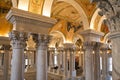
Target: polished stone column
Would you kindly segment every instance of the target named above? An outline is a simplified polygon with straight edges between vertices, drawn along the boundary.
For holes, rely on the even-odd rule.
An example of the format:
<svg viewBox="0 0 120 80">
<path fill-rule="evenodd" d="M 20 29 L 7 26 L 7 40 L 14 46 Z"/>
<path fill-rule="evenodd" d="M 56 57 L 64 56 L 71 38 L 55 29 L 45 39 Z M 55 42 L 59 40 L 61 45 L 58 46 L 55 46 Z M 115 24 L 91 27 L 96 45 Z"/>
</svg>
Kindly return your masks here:
<svg viewBox="0 0 120 80">
<path fill-rule="evenodd" d="M 47 80 L 47 76 L 48 78 L 47 73 L 47 67 L 48 69 L 47 65 L 48 67 L 47 62 L 47 55 L 48 43 L 50 39 L 50 36 L 48 35 L 38 34 L 40 35 L 34 35 L 34 39 L 36 36 L 36 40 L 35 40 L 37 48 L 37 53 L 36 62 L 37 60 L 36 69 L 37 67 L 36 71 L 37 75 L 36 73 L 36 80 Z"/>
<path fill-rule="evenodd" d="M 53 72 L 54 62 L 53 60 L 54 56 L 53 58 L 55 48 L 49 48 L 49 65 L 48 70 L 49 72 Z"/>
<path fill-rule="evenodd" d="M 107 80 L 107 57 L 108 45 L 107 44 L 103 44 L 101 48 L 102 54 L 102 80 Z"/>
<path fill-rule="evenodd" d="M 76 50 L 74 45 L 73 49 L 72 58 L 72 77 L 76 77 L 76 73 L 75 66 L 75 58 Z"/>
<path fill-rule="evenodd" d="M 60 63 L 61 57 L 60 59 L 60 54 L 58 52 L 57 57 L 57 61 L 58 65 L 57 74 L 60 74 L 60 65 L 61 67 Z"/>
<path fill-rule="evenodd" d="M 84 70 L 85 74 L 85 80 L 94 80 L 94 75 L 98 73 L 94 73 L 94 63 L 93 59 L 94 61 L 93 53 L 95 45 L 97 42 L 100 42 L 100 38 L 105 34 L 101 32 L 100 32 L 90 29 L 80 32 L 81 36 L 82 34 L 84 38 L 84 47 L 83 47 L 85 51 L 84 53 L 85 57 L 84 61 L 85 59 L 85 72 Z"/>
<path fill-rule="evenodd" d="M 84 55 L 85 53 L 85 80 L 94 80 L 93 75 L 94 77 L 93 66 L 95 66 L 91 63 L 93 63 L 92 58 L 93 50 L 95 43 L 93 42 L 84 42 L 84 47 L 85 51 Z"/>
<path fill-rule="evenodd" d="M 64 47 L 58 47 L 57 50 L 58 48 L 59 55 L 60 65 L 59 66 L 60 70 L 60 74 L 64 75 L 63 74 L 63 64 L 64 66 L 63 62 L 64 63 L 63 59 L 64 61 L 63 56 L 63 51 L 64 53 L 63 48 Z"/>
<path fill-rule="evenodd" d="M 11 65 L 12 65 L 11 70 L 11 80 L 24 80 L 24 50 L 26 46 L 26 43 L 27 37 L 26 33 L 14 31 L 13 31 L 9 33 L 9 37 L 11 41 L 12 49 L 13 51 Z"/>
<path fill-rule="evenodd" d="M 12 46 L 8 45 L 3 45 L 4 51 L 4 80 L 10 80 L 8 79 L 9 73 L 9 57 L 10 47 Z"/>
<path fill-rule="evenodd" d="M 64 71 L 63 72 L 64 78 L 66 78 L 68 73 L 67 74 L 68 70 L 68 66 L 67 55 L 67 50 L 65 48 L 63 55 L 63 65 Z"/>
<path fill-rule="evenodd" d="M 101 43 L 96 42 L 94 49 L 94 53 L 95 57 L 94 62 L 95 66 L 94 64 L 94 80 L 101 80 L 101 76 L 100 63 L 100 51 Z"/>
<path fill-rule="evenodd" d="M 66 74 L 68 78 L 69 77 L 75 77 L 76 76 L 75 65 L 75 53 L 74 52 L 75 48 L 74 44 L 69 43 L 65 43 L 64 45 L 65 51 L 66 56 L 67 54 L 67 63 L 66 61 L 67 65 L 66 63 L 67 68 L 66 72 L 68 73 Z M 68 69 L 69 67 L 69 71 Z M 68 64 L 69 64 L 69 65 L 68 66 Z"/>
<path fill-rule="evenodd" d="M 100 8 L 98 9 L 101 9 L 99 13 L 101 16 L 105 16 L 106 18 L 104 21 L 107 25 L 109 29 L 110 33 L 108 36 L 109 40 L 110 39 L 112 43 L 112 57 L 113 63 L 112 61 L 113 66 L 112 77 L 113 80 L 119 80 L 120 78 L 120 63 L 119 65 L 120 57 L 120 47 L 119 49 L 120 43 L 120 0 L 100 0 L 99 3 L 98 7 Z"/>
</svg>

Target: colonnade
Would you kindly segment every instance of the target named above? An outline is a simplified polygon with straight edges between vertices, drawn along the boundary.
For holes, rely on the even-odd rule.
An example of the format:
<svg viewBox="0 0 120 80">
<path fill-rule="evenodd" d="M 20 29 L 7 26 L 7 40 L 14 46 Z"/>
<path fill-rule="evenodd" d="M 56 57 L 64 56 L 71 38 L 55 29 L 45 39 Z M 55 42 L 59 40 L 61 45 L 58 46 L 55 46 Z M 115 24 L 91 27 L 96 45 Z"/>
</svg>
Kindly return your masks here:
<svg viewBox="0 0 120 80">
<path fill-rule="evenodd" d="M 13 31 L 8 35 L 10 35 L 10 39 L 12 44 L 12 49 L 13 51 L 11 63 L 11 79 L 13 79 L 15 80 L 19 78 L 25 78 L 24 74 L 25 66 L 25 55 L 29 56 L 28 57 L 28 69 L 27 69 L 29 72 L 30 66 L 32 67 L 30 71 L 35 70 L 36 74 L 36 80 L 43 80 L 43 79 L 47 80 L 48 74 L 49 72 L 52 73 L 63 76 L 63 80 L 71 79 L 77 77 L 75 66 L 75 58 L 78 51 L 77 50 L 75 45 L 71 43 L 65 43 L 63 47 L 58 47 L 57 49 L 53 48 L 49 48 L 49 51 L 48 49 L 48 45 L 47 45 L 51 37 L 47 35 L 36 34 L 32 34 L 34 42 L 36 43 L 36 50 L 26 50 L 26 43 L 28 36 L 27 38 L 27 33 L 15 31 Z M 85 76 L 85 79 L 90 78 L 94 80 L 96 79 L 100 80 L 101 79 L 106 80 L 108 73 L 107 66 L 107 54 L 108 46 L 107 44 L 105 45 L 101 43 L 97 42 L 84 42 L 83 48 L 84 49 L 80 50 L 79 57 L 83 58 L 83 61 L 82 58 L 79 62 L 79 66 L 83 66 L 83 76 Z M 100 56 L 102 59 L 102 71 L 100 68 Z M 54 56 L 58 57 L 57 58 L 57 65 L 54 64 L 55 59 Z M 8 75 L 8 74 L 5 69 L 4 72 L 5 70 L 4 75 L 5 73 L 7 77 Z M 34 56 L 31 59 L 30 56 Z M 82 61 L 83 65 L 80 64 Z M 36 57 L 36 61 L 34 57 Z M 57 68 L 55 71 L 55 67 Z M 7 66 L 6 69 L 8 70 Z M 99 52 L 102 51 L 102 53 Z M 7 56 L 5 59 L 7 58 L 8 60 Z M 84 57 L 81 56 L 83 55 Z M 19 75 L 18 73 L 19 70 Z M 5 80 L 7 80 L 6 78 Z M 97 66 L 99 67 L 96 67 Z"/>
<path fill-rule="evenodd" d="M 47 55 L 48 49 L 48 44 L 50 40 L 51 37 L 48 34 L 48 27 L 52 27 L 55 22 L 55 20 L 52 21 L 52 19 L 48 20 L 48 22 L 46 22 L 46 19 L 41 21 L 41 20 L 36 17 L 36 15 L 25 12 L 20 10 L 12 9 L 11 10 L 7 16 L 8 21 L 9 21 L 13 24 L 14 28 L 15 29 L 10 32 L 9 37 L 11 42 L 13 54 L 12 53 L 11 68 L 11 80 L 24 80 L 24 76 L 25 64 L 24 60 L 25 60 L 24 52 L 26 48 L 26 42 L 28 38 L 28 33 L 32 33 L 33 39 L 35 41 L 36 45 L 36 80 L 47 80 L 47 76 L 48 76 L 47 72 L 49 69 L 49 72 L 56 72 L 52 69 L 54 66 L 53 60 L 54 61 L 56 60 L 52 59 L 55 52 L 52 48 L 49 55 L 49 68 L 48 65 L 48 53 Z M 84 70 L 83 75 L 85 76 L 85 80 L 99 80 L 103 79 L 105 80 L 107 75 L 106 66 L 106 54 L 107 48 L 104 48 L 104 47 L 101 49 L 100 37 L 104 36 L 102 35 L 104 34 L 90 30 L 87 30 L 80 33 L 84 38 L 83 46 L 84 52 Z M 64 47 L 58 49 L 57 54 L 58 67 L 57 72 L 58 74 L 62 74 L 64 76 L 63 80 L 67 80 L 69 78 L 76 77 L 75 62 L 75 48 L 73 44 L 64 44 Z M 118 68 L 119 66 L 116 61 L 119 61 L 119 58 L 117 57 L 119 50 L 117 45 L 119 45 L 119 35 L 118 37 L 119 32 L 114 33 L 115 30 L 113 30 L 111 35 L 109 35 L 109 38 L 112 39 L 113 48 L 113 52 L 111 53 L 115 53 L 113 57 L 113 64 L 114 62 L 113 68 L 114 78 L 112 79 L 116 80 L 119 79 L 119 72 L 120 72 Z M 103 63 L 102 70 L 102 76 L 101 78 L 100 59 L 100 49 L 102 50 L 102 65 Z M 32 28 L 36 26 L 37 26 L 36 29 L 34 29 Z M 6 72 L 3 72 L 7 74 L 6 70 L 3 70 Z M 47 26 L 47 30 L 45 27 L 43 26 Z M 42 31 L 39 32 L 40 28 Z M 117 49 L 117 52 L 114 50 Z M 19 15 L 23 15 L 22 17 Z M 118 26 L 118 25 L 114 23 L 114 24 Z M 118 71 L 116 70 L 117 68 L 118 70 Z M 20 14 L 23 13 L 25 14 Z M 61 60 L 62 58 L 62 62 Z"/>
</svg>

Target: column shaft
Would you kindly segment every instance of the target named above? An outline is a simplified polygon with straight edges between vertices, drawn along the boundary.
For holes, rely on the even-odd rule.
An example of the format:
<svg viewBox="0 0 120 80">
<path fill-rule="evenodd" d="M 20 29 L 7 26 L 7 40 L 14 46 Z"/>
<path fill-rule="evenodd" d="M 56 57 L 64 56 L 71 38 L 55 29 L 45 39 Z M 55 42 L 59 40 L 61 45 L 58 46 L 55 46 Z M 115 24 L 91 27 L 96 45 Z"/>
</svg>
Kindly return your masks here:
<svg viewBox="0 0 120 80">
<path fill-rule="evenodd" d="M 85 80 L 93 80 L 93 76 L 94 74 L 93 70 L 92 57 L 94 44 L 91 42 L 86 42 L 84 43 L 85 49 Z"/>
<path fill-rule="evenodd" d="M 36 80 L 47 80 L 47 76 L 48 78 L 47 73 L 47 67 L 48 69 L 47 65 L 48 67 L 47 60 L 47 53 L 48 45 L 47 45 L 50 39 L 50 36 L 46 35 L 38 34 L 40 35 L 35 35 L 33 36 L 36 43 L 37 49 L 37 55 L 36 60 L 37 62 L 36 66 L 37 70 L 36 68 L 37 73 L 36 71 L 37 75 L 36 73 Z"/>
<path fill-rule="evenodd" d="M 24 51 L 26 44 L 26 38 L 27 40 L 26 34 L 22 32 L 13 31 L 9 34 L 11 42 L 13 51 L 11 63 L 12 67 L 11 68 L 11 80 L 24 80 Z"/>
<path fill-rule="evenodd" d="M 95 58 L 94 62 L 95 60 L 94 73 L 94 80 L 101 80 L 101 76 L 100 65 L 100 43 L 96 43 L 94 50 L 95 52 Z"/>
</svg>

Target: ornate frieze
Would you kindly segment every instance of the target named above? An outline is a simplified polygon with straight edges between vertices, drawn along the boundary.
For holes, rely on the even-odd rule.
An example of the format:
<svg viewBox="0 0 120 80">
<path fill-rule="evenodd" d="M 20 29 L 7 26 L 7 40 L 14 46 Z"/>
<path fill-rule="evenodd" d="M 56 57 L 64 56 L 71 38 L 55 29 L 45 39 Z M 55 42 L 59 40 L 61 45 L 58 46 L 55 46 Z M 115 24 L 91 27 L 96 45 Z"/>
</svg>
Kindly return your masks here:
<svg viewBox="0 0 120 80">
<path fill-rule="evenodd" d="M 26 46 L 27 37 L 27 33 L 23 32 L 13 31 L 9 33 L 9 37 L 11 41 L 11 43 L 13 48 L 25 48 Z"/>
</svg>

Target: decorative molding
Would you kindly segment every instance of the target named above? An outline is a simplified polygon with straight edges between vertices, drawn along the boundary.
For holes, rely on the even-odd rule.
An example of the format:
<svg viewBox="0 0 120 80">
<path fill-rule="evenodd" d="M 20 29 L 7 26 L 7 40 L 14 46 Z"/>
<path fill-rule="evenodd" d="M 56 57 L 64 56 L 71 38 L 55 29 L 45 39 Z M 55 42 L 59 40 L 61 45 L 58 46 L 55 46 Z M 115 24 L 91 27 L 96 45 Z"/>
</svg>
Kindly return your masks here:
<svg viewBox="0 0 120 80">
<path fill-rule="evenodd" d="M 100 38 L 105 34 L 101 32 L 100 32 L 90 29 L 80 32 L 80 36 L 81 34 L 84 38 L 85 43 L 87 41 L 94 41 L 92 42 L 96 41 L 94 42 L 100 42 Z"/>
<path fill-rule="evenodd" d="M 11 8 L 11 9 L 8 13 L 6 17 L 7 20 L 10 21 L 13 25 L 13 29 L 19 31 L 30 32 L 35 33 L 48 34 L 49 27 L 50 29 L 57 21 L 54 19 L 48 17 L 42 16 L 38 14 L 36 14 L 29 12 L 14 8 Z"/>
</svg>

